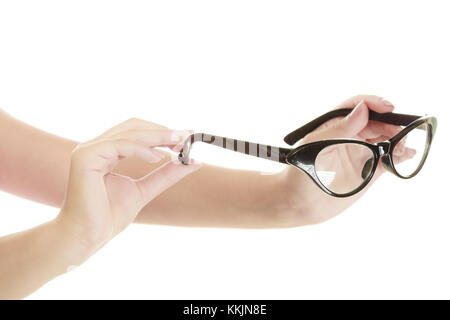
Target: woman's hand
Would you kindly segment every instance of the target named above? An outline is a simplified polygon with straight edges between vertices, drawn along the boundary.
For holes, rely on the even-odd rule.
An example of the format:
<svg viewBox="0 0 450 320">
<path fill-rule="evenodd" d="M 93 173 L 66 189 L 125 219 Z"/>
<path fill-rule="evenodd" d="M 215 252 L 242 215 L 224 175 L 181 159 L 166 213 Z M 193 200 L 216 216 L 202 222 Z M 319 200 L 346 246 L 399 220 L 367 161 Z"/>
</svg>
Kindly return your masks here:
<svg viewBox="0 0 450 320">
<path fill-rule="evenodd" d="M 103 245 L 129 225 L 144 206 L 168 188 L 187 175 L 199 169 L 199 164 L 180 165 L 178 160 L 168 162 L 158 168 L 158 163 L 165 155 L 154 147 L 169 147 L 178 152 L 190 132 L 173 130 L 140 120 L 132 119 L 110 130 L 101 136 L 86 143 L 80 144 L 73 150 L 65 199 L 60 215 L 55 219 L 31 229 L 0 238 L 0 299 L 16 299 L 25 297 L 55 277 L 68 271 L 70 267 L 80 265 Z M 153 170 L 141 179 L 136 180 L 111 172 L 120 160 L 129 157 L 137 157 L 154 165 Z M 39 155 L 51 152 L 58 153 L 58 148 L 47 148 L 40 151 Z M 9 127 L 17 129 L 20 125 L 14 123 Z M 21 157 L 13 157 L 15 161 L 20 161 Z M 36 164 L 37 169 L 43 167 Z M 57 154 L 51 154 L 57 159 Z"/>
<path fill-rule="evenodd" d="M 132 119 L 112 129 L 95 139 L 77 146 L 73 152 L 68 185 L 65 201 L 58 220 L 67 230 L 75 235 L 90 251 L 94 252 L 133 222 L 140 211 L 153 199 L 182 178 L 200 168 L 200 164 L 192 163 L 186 166 L 181 164 L 176 160 L 170 161 L 140 179 L 136 180 L 111 172 L 120 160 L 130 157 L 138 157 L 150 163 L 158 163 L 167 155 L 153 147 L 169 147 L 173 149 L 179 148 L 190 133 L 186 131 L 174 131 L 167 128 L 140 120 Z"/>
<path fill-rule="evenodd" d="M 373 121 L 369 121 L 369 109 L 381 113 L 391 112 L 395 109 L 391 103 L 379 97 L 370 95 L 359 95 L 351 98 L 343 102 L 338 108 L 354 108 L 351 114 L 344 118 L 332 119 L 305 137 L 300 143 L 304 144 L 316 141 L 337 138 L 352 138 L 374 143 L 386 140 L 398 133 L 401 127 Z M 296 168 L 289 166 L 282 174 L 286 193 L 288 197 L 287 201 L 292 209 L 294 225 L 319 223 L 337 215 L 353 203 L 366 191 L 368 187 L 350 198 L 336 198 L 326 194 L 314 184 L 312 180 Z M 335 147 L 321 154 L 320 161 L 317 165 L 327 168 L 332 168 L 341 173 L 332 183 L 335 190 L 340 190 L 344 193 L 349 192 L 352 187 L 361 183 L 361 169 L 368 158 L 367 154 L 341 147 Z M 414 155 L 414 150 L 407 148 L 397 148 L 394 156 L 404 161 Z M 369 186 L 385 171 L 379 162 L 375 175 Z"/>
</svg>

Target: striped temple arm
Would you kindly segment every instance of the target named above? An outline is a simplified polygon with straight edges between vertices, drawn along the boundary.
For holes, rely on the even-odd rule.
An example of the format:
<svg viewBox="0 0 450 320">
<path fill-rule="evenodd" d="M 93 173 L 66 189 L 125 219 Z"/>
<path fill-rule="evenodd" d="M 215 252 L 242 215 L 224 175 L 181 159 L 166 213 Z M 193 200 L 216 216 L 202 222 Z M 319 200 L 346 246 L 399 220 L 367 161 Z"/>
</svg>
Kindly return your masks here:
<svg viewBox="0 0 450 320">
<path fill-rule="evenodd" d="M 180 152 L 178 159 L 184 164 L 189 164 L 189 155 L 193 142 L 202 142 L 215 145 L 229 150 L 270 160 L 283 163 L 286 163 L 286 157 L 291 150 L 291 149 L 275 147 L 271 146 L 228 138 L 201 133 L 194 133 L 185 142 L 183 148 Z"/>
<path fill-rule="evenodd" d="M 339 117 L 344 117 L 352 112 L 353 108 L 346 108 L 344 109 L 337 109 L 329 112 L 315 119 L 292 132 L 287 135 L 284 139 L 285 142 L 290 145 L 293 145 L 300 140 L 326 122 L 334 118 Z M 378 113 L 370 110 L 369 115 L 369 120 L 382 122 L 394 125 L 405 126 L 422 117 L 419 116 L 393 113 Z"/>
</svg>

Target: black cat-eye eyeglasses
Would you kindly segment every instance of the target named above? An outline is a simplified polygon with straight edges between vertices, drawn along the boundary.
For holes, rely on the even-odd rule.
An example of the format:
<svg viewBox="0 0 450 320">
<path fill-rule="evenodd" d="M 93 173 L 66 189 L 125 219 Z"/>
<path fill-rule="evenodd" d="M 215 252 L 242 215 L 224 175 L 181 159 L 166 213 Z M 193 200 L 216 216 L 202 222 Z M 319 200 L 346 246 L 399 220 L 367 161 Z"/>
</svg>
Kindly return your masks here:
<svg viewBox="0 0 450 320">
<path fill-rule="evenodd" d="M 421 170 L 427 157 L 437 126 L 437 118 L 427 116 L 423 117 L 411 115 L 392 113 L 378 113 L 369 111 L 369 120 L 376 121 L 403 127 L 401 131 L 390 139 L 373 144 L 353 139 L 335 139 L 325 140 L 304 144 L 292 149 L 288 148 L 276 147 L 201 133 L 195 133 L 187 139 L 179 155 L 179 160 L 184 164 L 189 163 L 189 155 L 193 143 L 198 141 L 207 143 L 238 152 L 291 165 L 305 172 L 323 191 L 332 196 L 339 197 L 347 197 L 355 194 L 362 190 L 370 181 L 374 175 L 380 159 L 385 169 L 401 178 L 406 179 L 412 178 Z M 321 125 L 331 119 L 348 115 L 353 109 L 336 109 L 317 118 L 287 135 L 283 141 L 292 146 Z"/>
</svg>

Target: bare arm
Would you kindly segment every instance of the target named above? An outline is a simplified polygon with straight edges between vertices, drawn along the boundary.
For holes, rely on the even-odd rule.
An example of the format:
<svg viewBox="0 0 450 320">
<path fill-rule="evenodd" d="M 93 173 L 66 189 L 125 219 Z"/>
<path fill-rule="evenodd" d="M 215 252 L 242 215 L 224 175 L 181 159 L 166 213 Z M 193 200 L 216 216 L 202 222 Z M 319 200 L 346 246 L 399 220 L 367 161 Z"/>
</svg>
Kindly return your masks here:
<svg viewBox="0 0 450 320">
<path fill-rule="evenodd" d="M 88 255 L 87 251 L 65 228 L 61 228 L 58 222 L 55 220 L 32 229 L 8 236 L 0 239 L 0 299 L 17 299 L 25 297 L 52 279 L 67 272 L 72 267 L 80 265 Z"/>
<path fill-rule="evenodd" d="M 0 110 L 0 189 L 25 198 L 57 207 L 61 207 L 64 197 L 69 171 L 71 154 L 77 143 L 47 133 L 32 127 L 12 117 Z"/>
<path fill-rule="evenodd" d="M 160 166 L 150 174 L 140 179 L 135 179 L 110 172 L 121 159 L 132 157 L 138 157 L 149 163 L 160 163 L 164 155 L 153 147 L 175 146 L 182 141 L 184 133 L 178 138 L 174 131 L 166 129 L 146 128 L 135 130 L 118 126 L 118 132 L 108 132 L 101 136 L 86 143 L 78 145 L 71 155 L 67 182 L 67 192 L 59 215 L 54 220 L 29 230 L 0 238 L 0 299 L 17 299 L 25 297 L 52 279 L 81 264 L 99 249 L 133 222 L 143 207 L 165 190 L 189 174 L 199 169 L 201 164 L 191 163 L 185 166 L 175 162 L 170 162 Z M 40 168 L 46 168 L 41 162 Z"/>
<path fill-rule="evenodd" d="M 275 211 L 283 207 L 276 208 L 282 201 L 277 198 L 280 181 L 279 176 L 264 176 L 257 172 L 226 169 L 205 164 L 201 169 L 165 192 L 147 206 L 137 218 L 137 222 L 170 225 L 194 226 L 243 227 L 253 228 L 273 226 L 279 223 Z M 0 189 L 39 202 L 58 207 L 62 206 L 69 172 L 71 152 L 79 143 L 41 131 L 18 120 L 1 111 L 0 119 Z M 161 164 L 152 164 L 137 158 L 124 159 L 115 169 L 115 172 L 135 178 L 142 177 Z M 128 122 L 140 121 L 132 119 Z M 169 161 L 169 156 L 163 161 Z"/>
<path fill-rule="evenodd" d="M 321 222 L 339 214 L 359 198 L 364 192 L 346 199 L 337 199 L 327 196 L 320 190 L 300 171 L 290 166 L 277 175 L 262 175 L 258 172 L 226 169 L 205 164 L 202 168 L 166 191 L 144 208 L 137 217 L 136 222 L 168 225 L 218 227 L 257 228 L 289 227 Z M 69 170 L 70 153 L 78 143 L 49 134 L 22 123 L 4 113 L 0 115 L 0 163 L 0 189 L 40 202 L 59 207 L 62 203 Z M 316 130 L 306 139 L 342 137 L 353 137 L 373 141 L 384 138 L 392 133 L 392 128 L 381 126 L 377 123 L 368 122 L 368 109 L 380 112 L 390 112 L 394 109 L 391 104 L 376 96 L 356 96 L 342 103 L 338 108 L 351 108 L 364 101 L 358 114 L 334 121 Z M 137 159 L 133 158 L 121 162 L 114 171 L 137 178 L 150 172 L 157 166 Z M 141 120 L 130 120 L 131 123 Z"/>
</svg>

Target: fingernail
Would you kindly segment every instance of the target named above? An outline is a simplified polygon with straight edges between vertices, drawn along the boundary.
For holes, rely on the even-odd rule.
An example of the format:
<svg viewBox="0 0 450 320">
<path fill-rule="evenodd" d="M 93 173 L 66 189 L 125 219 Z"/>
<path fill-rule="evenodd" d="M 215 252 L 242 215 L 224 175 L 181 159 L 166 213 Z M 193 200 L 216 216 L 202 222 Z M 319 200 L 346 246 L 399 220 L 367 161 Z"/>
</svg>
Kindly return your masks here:
<svg viewBox="0 0 450 320">
<path fill-rule="evenodd" d="M 382 98 L 382 101 L 384 105 L 389 107 L 394 108 L 394 105 L 389 101 L 384 98 Z"/>
<path fill-rule="evenodd" d="M 171 138 L 172 138 L 172 141 L 177 142 L 181 140 L 183 140 L 183 141 L 192 134 L 191 131 L 187 130 L 180 130 L 176 131 L 173 131 Z"/>
<path fill-rule="evenodd" d="M 185 143 L 185 139 L 183 139 L 183 140 L 179 142 L 176 146 L 171 149 L 176 152 L 181 152 L 181 151 L 183 148 Z"/>
<path fill-rule="evenodd" d="M 364 100 L 361 100 L 353 109 L 351 113 L 347 115 L 347 118 L 350 118 L 358 114 L 362 109 L 362 105 L 365 104 Z"/>
</svg>

